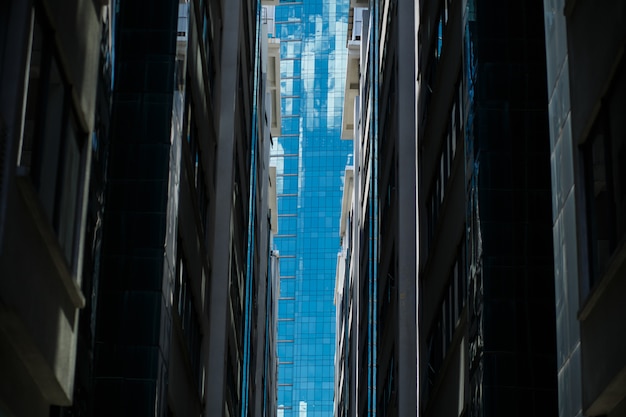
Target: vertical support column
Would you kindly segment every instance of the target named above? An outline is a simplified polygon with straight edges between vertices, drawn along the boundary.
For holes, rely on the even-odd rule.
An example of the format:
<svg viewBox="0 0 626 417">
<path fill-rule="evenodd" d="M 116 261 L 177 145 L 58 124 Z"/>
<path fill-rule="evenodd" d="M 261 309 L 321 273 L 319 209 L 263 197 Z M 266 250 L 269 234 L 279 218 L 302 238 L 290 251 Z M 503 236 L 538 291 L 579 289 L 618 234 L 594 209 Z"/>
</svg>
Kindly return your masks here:
<svg viewBox="0 0 626 417">
<path fill-rule="evenodd" d="M 233 156 L 235 141 L 235 116 L 237 92 L 239 44 L 240 29 L 239 25 L 241 1 L 226 1 L 222 3 L 223 10 L 223 28 L 217 107 L 218 117 L 216 170 L 215 175 L 219 180 L 216 184 L 216 198 L 215 215 L 213 223 L 213 241 L 211 258 L 213 262 L 209 307 L 210 311 L 209 326 L 209 351 L 208 374 L 213 382 L 208 384 L 206 415 L 217 417 L 225 415 L 225 401 L 226 373 L 229 321 L 229 291 L 230 255 L 232 231 L 231 227 L 233 180 Z"/>
<path fill-rule="evenodd" d="M 398 221 L 397 225 L 398 241 L 397 253 L 398 265 L 398 341 L 396 347 L 398 356 L 398 416 L 417 416 L 417 350 L 416 333 L 417 329 L 416 314 L 417 265 L 416 224 L 416 177 L 415 92 L 413 86 L 415 82 L 415 58 L 409 51 L 414 51 L 414 0 L 397 0 L 397 68 L 396 87 L 398 103 L 396 121 L 398 125 L 397 146 L 398 176 Z"/>
<path fill-rule="evenodd" d="M 566 18 L 563 12 L 566 2 L 562 0 L 552 1 L 544 0 L 545 32 L 547 71 L 548 102 L 551 139 L 550 144 L 552 175 L 554 270 L 555 287 L 557 370 L 559 393 L 558 401 L 559 415 L 570 416 L 582 414 L 582 381 L 580 377 L 582 370 L 580 325 L 578 321 L 579 301 L 579 267 L 577 263 L 578 254 L 576 242 L 584 240 L 578 229 L 576 212 L 580 194 L 575 185 L 576 146 L 572 136 L 572 122 L 570 90 L 570 64 L 567 39 Z"/>
</svg>

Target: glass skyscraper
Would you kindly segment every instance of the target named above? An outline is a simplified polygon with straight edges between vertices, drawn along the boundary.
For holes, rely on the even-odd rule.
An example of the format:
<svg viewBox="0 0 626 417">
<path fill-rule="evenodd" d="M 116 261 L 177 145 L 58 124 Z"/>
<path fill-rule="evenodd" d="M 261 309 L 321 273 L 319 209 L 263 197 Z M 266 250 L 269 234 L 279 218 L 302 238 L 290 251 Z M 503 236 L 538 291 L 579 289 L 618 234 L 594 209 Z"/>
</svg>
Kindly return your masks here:
<svg viewBox="0 0 626 417">
<path fill-rule="evenodd" d="M 291 1 L 282 0 L 275 10 L 275 37 L 280 38 L 282 134 L 273 144 L 272 163 L 277 169 L 278 232 L 273 242 L 280 255 L 280 291 L 278 321 L 278 417 L 331 417 L 333 412 L 333 395 L 335 328 L 335 307 L 333 303 L 337 254 L 340 247 L 339 228 L 344 169 L 352 154 L 352 141 L 340 140 L 346 65 L 346 44 L 349 0 L 313 0 Z"/>
</svg>

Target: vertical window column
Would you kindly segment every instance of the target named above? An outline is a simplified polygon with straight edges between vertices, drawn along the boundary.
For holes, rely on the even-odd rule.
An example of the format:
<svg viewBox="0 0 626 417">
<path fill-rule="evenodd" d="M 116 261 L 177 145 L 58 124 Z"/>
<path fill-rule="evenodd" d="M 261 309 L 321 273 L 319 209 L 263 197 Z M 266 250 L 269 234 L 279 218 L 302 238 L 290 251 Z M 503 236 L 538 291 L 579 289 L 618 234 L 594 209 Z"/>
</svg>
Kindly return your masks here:
<svg viewBox="0 0 626 417">
<path fill-rule="evenodd" d="M 58 59 L 54 39 L 54 34 L 42 17 L 34 10 L 31 47 L 28 71 L 28 79 L 23 133 L 18 153 L 18 173 L 29 177 L 37 193 L 44 213 L 54 230 L 68 265 L 73 266 L 79 222 L 81 187 L 85 161 L 85 144 L 86 134 L 80 130 L 76 120 L 70 92 L 71 88 L 64 75 Z"/>
</svg>

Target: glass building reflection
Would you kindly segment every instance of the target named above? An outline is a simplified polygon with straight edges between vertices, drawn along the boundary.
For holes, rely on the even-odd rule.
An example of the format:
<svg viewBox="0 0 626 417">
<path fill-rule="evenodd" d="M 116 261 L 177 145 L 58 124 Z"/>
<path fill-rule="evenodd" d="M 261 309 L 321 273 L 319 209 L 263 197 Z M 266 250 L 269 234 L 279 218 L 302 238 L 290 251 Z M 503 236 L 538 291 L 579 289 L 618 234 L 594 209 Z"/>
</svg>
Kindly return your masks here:
<svg viewBox="0 0 626 417">
<path fill-rule="evenodd" d="M 277 167 L 278 233 L 273 241 L 280 254 L 280 293 L 278 319 L 278 417 L 331 416 L 333 411 L 334 350 L 335 346 L 335 307 L 333 303 L 336 264 L 339 245 L 339 227 L 344 169 L 352 150 L 352 141 L 340 140 L 346 63 L 346 40 L 349 4 L 348 0 L 320 0 L 282 1 L 275 9 L 275 36 L 280 38 L 282 134 L 273 144 L 271 164 Z"/>
</svg>

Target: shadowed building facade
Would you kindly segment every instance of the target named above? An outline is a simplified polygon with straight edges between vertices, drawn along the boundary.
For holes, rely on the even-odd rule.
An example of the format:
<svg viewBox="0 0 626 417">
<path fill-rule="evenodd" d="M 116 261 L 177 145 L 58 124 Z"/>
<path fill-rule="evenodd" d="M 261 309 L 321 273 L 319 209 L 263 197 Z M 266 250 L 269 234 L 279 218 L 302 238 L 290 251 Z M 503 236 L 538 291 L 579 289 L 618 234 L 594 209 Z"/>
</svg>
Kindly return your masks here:
<svg viewBox="0 0 626 417">
<path fill-rule="evenodd" d="M 353 0 L 351 4 L 347 43 L 348 55 L 346 90 L 343 114 L 342 137 L 353 140 L 354 162 L 346 168 L 341 226 L 342 250 L 339 255 L 337 271 L 338 340 L 335 408 L 337 416 L 409 416 L 417 414 L 417 264 L 416 193 L 417 189 L 415 117 L 415 2 L 402 0 L 378 2 Z"/>
<path fill-rule="evenodd" d="M 255 238 L 264 243 L 269 229 L 267 222 L 259 226 L 256 208 L 267 174 L 252 169 L 264 169 L 263 160 L 264 137 L 255 115 L 265 113 L 256 106 L 265 96 L 254 91 L 261 86 L 257 31 L 261 11 L 258 2 L 159 1 L 147 8 L 133 1 L 120 1 L 114 20 L 114 76 L 108 185 L 104 225 L 102 270 L 98 303 L 95 367 L 96 415 L 142 414 L 167 415 L 240 415 L 248 405 L 249 345 L 248 323 L 254 283 L 266 278 L 257 265 L 248 269 L 251 220 L 259 228 Z M 262 272 L 267 271 L 267 254 L 254 254 L 253 262 L 260 262 Z M 249 271 L 256 271 L 258 280 L 251 280 Z M 258 214 L 268 213 L 260 206 Z"/>
<path fill-rule="evenodd" d="M 275 414 L 275 400 L 267 393 L 275 384 L 273 350 L 275 305 L 269 248 L 271 225 L 268 202 L 270 129 L 278 117 L 266 92 L 276 91 L 277 70 L 268 76 L 268 69 L 277 66 L 267 52 L 261 57 L 261 4 L 256 1 L 161 0 L 147 5 L 131 1 L 34 1 L 1 3 L 0 45 L 2 84 L 0 91 L 0 317 L 0 414 L 13 416 L 210 415 Z"/>
<path fill-rule="evenodd" d="M 626 225 L 626 174 L 624 162 L 626 153 L 626 127 L 623 116 L 626 109 L 626 65 L 624 55 L 626 35 L 626 5 L 620 1 L 592 2 L 591 1 L 544 1 L 552 179 L 552 197 L 555 270 L 555 290 L 557 353 L 560 416 L 621 416 L 626 414 L 626 382 L 624 300 L 626 296 L 625 247 Z"/>
<path fill-rule="evenodd" d="M 419 61 L 418 80 L 419 195 L 420 231 L 420 406 L 422 416 L 486 416 L 513 415 L 553 416 L 557 413 L 556 353 L 554 302 L 553 257 L 550 206 L 550 162 L 542 1 L 502 2 L 485 0 L 455 1 L 420 1 L 418 40 Z"/>
<path fill-rule="evenodd" d="M 71 405 L 74 395 L 74 378 L 80 328 L 79 311 L 87 302 L 91 271 L 84 258 L 91 252 L 90 232 L 89 185 L 94 153 L 92 134 L 96 129 L 96 98 L 98 87 L 102 14 L 98 3 L 88 0 L 62 1 L 3 1 L 0 7 L 0 347 L 0 415 L 47 416 L 53 407 Z"/>
</svg>

